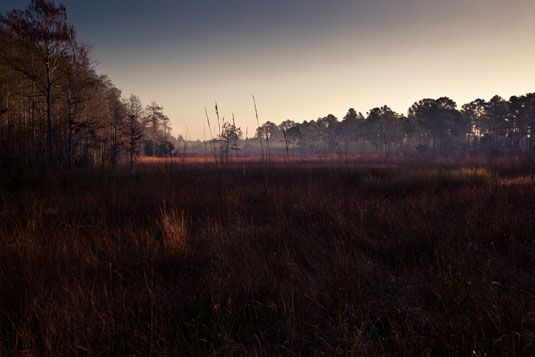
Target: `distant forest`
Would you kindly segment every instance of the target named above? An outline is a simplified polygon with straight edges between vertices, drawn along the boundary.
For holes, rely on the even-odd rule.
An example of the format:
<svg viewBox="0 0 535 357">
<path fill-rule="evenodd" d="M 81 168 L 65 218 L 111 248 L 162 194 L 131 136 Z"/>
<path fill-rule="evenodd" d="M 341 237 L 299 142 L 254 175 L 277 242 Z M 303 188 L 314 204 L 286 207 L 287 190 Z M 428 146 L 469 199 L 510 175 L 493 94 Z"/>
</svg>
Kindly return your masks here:
<svg viewBox="0 0 535 357">
<path fill-rule="evenodd" d="M 423 99 L 414 103 L 405 115 L 397 113 L 387 106 L 372 109 L 365 115 L 351 108 L 341 120 L 332 115 L 301 123 L 287 120 L 278 125 L 270 121 L 259 125 L 254 133 L 245 132 L 233 121 L 221 120 L 216 104 L 216 116 L 211 121 L 207 111 L 207 127 L 210 137 L 202 141 L 187 141 L 180 136 L 176 140 L 171 134 L 169 119 L 156 102 L 144 107 L 134 94 L 124 98 L 121 92 L 107 77 L 96 72 L 87 47 L 77 40 L 75 31 L 68 21 L 66 8 L 48 0 L 33 0 L 25 10 L 14 10 L 0 16 L 0 165 L 7 166 L 16 164 L 31 167 L 43 165 L 62 167 L 89 167 L 97 165 L 115 170 L 119 163 L 128 163 L 131 168 L 137 156 L 215 155 L 224 158 L 241 155 L 282 155 L 286 157 L 323 156 L 353 157 L 358 156 L 462 156 L 476 154 L 526 154 L 535 151 L 535 93 L 512 97 L 508 100 L 497 96 L 488 101 L 477 99 L 460 107 L 451 98 Z"/>
</svg>

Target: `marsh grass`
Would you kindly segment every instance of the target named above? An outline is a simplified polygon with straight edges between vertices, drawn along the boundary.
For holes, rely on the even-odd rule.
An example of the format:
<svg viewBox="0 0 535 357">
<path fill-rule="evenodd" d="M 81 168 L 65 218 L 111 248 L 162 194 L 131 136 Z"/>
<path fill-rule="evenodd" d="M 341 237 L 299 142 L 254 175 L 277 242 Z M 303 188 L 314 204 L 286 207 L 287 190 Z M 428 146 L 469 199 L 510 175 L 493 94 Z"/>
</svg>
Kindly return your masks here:
<svg viewBox="0 0 535 357">
<path fill-rule="evenodd" d="M 461 187 L 473 187 L 491 184 L 493 180 L 493 175 L 487 168 L 455 168 L 423 169 L 398 169 L 394 170 L 390 169 L 376 170 L 361 173 L 361 184 L 368 190 L 382 192 L 404 192 L 420 190 L 432 190 L 449 189 Z"/>
<path fill-rule="evenodd" d="M 168 212 L 164 207 L 161 212 L 161 227 L 163 235 L 164 245 L 172 252 L 180 254 L 184 254 L 187 252 L 188 244 L 188 236 L 186 219 L 183 210 L 179 211 L 176 208 Z"/>
<path fill-rule="evenodd" d="M 339 168 L 318 163 L 268 165 L 248 163 L 247 169 L 189 164 L 175 170 L 148 169 L 131 176 L 126 173 L 113 176 L 96 172 L 64 172 L 30 173 L 0 179 L 0 350 L 2 355 L 126 355 L 267 354 L 456 355 L 530 355 L 535 345 L 535 280 L 534 275 L 535 187 L 510 180 L 508 184 L 489 185 L 492 176 L 484 169 L 422 165 L 376 165 Z"/>
</svg>

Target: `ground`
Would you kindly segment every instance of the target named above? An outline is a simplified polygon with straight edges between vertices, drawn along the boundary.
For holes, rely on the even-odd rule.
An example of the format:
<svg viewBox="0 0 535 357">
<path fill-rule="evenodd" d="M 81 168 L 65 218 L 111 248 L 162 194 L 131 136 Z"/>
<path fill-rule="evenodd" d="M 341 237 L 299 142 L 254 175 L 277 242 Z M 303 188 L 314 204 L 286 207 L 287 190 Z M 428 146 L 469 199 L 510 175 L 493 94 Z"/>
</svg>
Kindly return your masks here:
<svg viewBox="0 0 535 357">
<path fill-rule="evenodd" d="M 0 181 L 0 350 L 6 355 L 81 355 L 282 354 L 449 355 L 530 355 L 535 349 L 535 243 L 535 199 L 534 170 L 530 165 L 505 161 L 498 166 L 474 164 L 356 161 L 239 161 L 216 166 L 207 159 L 139 162 L 133 176 L 126 169 L 113 175 L 103 170 L 79 171 L 10 171 Z"/>
</svg>

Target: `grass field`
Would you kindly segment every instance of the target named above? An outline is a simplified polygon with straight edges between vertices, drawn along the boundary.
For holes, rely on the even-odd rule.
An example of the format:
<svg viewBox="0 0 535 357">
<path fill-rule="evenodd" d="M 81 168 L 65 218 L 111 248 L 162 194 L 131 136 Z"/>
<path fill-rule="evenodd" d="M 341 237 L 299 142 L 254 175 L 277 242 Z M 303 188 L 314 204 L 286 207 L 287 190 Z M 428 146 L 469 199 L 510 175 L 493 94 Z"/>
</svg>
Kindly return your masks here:
<svg viewBox="0 0 535 357">
<path fill-rule="evenodd" d="M 492 168 L 439 164 L 353 162 L 342 165 L 327 162 L 275 163 L 240 162 L 219 167 L 202 160 L 195 162 L 147 162 L 132 176 L 126 173 L 112 175 L 96 171 L 9 173 L 0 178 L 0 351 L 2 355 L 82 355 L 295 354 L 434 355 L 534 355 L 535 338 L 535 183 L 529 167 L 501 167 L 498 178 Z"/>
</svg>

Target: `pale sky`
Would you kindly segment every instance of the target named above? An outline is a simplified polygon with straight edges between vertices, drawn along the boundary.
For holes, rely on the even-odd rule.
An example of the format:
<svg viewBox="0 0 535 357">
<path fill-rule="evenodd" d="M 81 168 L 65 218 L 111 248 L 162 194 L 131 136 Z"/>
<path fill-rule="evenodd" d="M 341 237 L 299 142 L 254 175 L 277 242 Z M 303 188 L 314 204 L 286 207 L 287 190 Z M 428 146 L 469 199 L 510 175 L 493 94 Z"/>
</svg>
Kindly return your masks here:
<svg viewBox="0 0 535 357">
<path fill-rule="evenodd" d="M 109 75 L 125 95 L 137 93 L 145 104 L 155 101 L 162 105 L 172 120 L 174 132 L 192 138 L 202 138 L 205 126 L 204 107 L 208 107 L 213 118 L 213 105 L 217 101 L 227 120 L 235 113 L 237 123 L 252 136 L 256 126 L 251 94 L 257 97 L 261 121 L 310 120 L 332 113 L 341 119 L 350 106 L 364 113 L 373 107 L 387 105 L 404 114 L 414 101 L 428 97 L 449 96 L 460 105 L 478 97 L 487 99 L 496 94 L 508 97 L 535 91 L 535 0 L 268 0 L 141 0 L 64 0 L 81 40 L 93 44 L 93 56 L 98 62 L 98 72 Z M 0 10 L 25 7 L 26 1 L 2 0 Z"/>
</svg>

